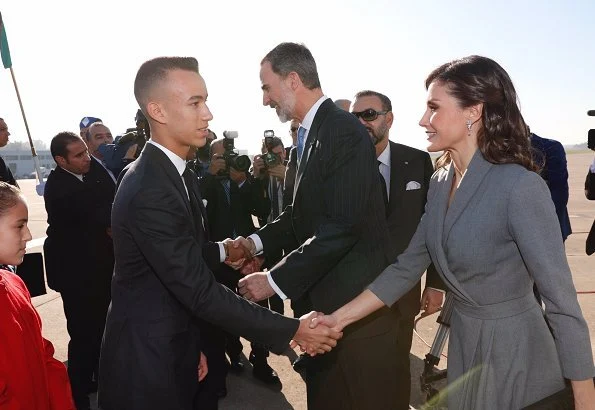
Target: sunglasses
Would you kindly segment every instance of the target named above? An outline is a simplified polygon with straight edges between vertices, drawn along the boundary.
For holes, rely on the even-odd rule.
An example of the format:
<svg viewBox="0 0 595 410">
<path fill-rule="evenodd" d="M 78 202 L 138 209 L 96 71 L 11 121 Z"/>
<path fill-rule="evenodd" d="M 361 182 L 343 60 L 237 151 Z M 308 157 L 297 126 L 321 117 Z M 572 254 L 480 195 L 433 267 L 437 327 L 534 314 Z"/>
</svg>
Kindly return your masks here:
<svg viewBox="0 0 595 410">
<path fill-rule="evenodd" d="M 357 117 L 357 118 L 361 118 L 365 121 L 369 122 L 373 121 L 377 119 L 378 115 L 384 115 L 388 113 L 389 112 L 388 110 L 384 111 L 377 111 L 375 110 L 370 108 L 360 112 L 353 112 L 351 113 Z"/>
</svg>

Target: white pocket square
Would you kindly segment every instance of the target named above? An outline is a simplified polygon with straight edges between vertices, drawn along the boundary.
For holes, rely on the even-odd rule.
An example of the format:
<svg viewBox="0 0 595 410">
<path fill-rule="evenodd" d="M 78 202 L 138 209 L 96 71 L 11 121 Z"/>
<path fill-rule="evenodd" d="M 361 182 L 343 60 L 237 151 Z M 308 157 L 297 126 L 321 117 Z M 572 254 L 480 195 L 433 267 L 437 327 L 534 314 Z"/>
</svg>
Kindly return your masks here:
<svg viewBox="0 0 595 410">
<path fill-rule="evenodd" d="M 207 203 L 208 203 L 206 199 L 202 199 L 203 204 L 205 208 L 207 207 Z"/>
<path fill-rule="evenodd" d="M 419 182 L 415 181 L 411 181 L 406 184 L 406 191 L 412 190 L 416 190 L 421 189 L 421 185 Z"/>
</svg>

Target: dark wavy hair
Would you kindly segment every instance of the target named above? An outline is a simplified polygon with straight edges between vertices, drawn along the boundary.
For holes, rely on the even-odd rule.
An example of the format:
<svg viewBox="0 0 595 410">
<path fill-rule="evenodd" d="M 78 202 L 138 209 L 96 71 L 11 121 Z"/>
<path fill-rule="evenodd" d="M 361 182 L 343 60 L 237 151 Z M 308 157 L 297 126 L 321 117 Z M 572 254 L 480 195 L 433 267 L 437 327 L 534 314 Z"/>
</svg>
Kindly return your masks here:
<svg viewBox="0 0 595 410">
<path fill-rule="evenodd" d="M 446 87 L 448 94 L 455 98 L 461 107 L 466 108 L 483 102 L 482 119 L 477 135 L 477 140 L 479 149 L 486 160 L 494 164 L 516 163 L 532 171 L 537 170 L 532 158 L 529 136 L 526 125 L 519 109 L 516 91 L 508 74 L 497 62 L 485 57 L 473 55 L 465 58 L 458 59 L 442 65 L 430 73 L 425 82 L 426 89 L 434 82 L 438 82 Z M 437 169 L 451 162 L 450 153 L 446 152 L 438 160 L 436 164 Z"/>
</svg>

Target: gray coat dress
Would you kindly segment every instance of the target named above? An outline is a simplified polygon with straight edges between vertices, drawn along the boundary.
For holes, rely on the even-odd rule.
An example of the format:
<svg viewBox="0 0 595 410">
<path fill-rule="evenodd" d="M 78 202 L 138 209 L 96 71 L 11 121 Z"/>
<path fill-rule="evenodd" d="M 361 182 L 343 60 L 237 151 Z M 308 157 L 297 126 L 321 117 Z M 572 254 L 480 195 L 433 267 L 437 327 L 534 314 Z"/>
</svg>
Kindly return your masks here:
<svg viewBox="0 0 595 410">
<path fill-rule="evenodd" d="M 425 213 L 408 248 L 368 288 L 386 304 L 392 305 L 416 283 L 429 264 L 433 262 L 449 290 L 455 297 L 448 351 L 448 404 L 450 409 L 517 409 L 535 402 L 563 388 L 563 377 L 578 380 L 594 377 L 594 370 L 588 329 L 579 307 L 554 207 L 547 186 L 537 174 L 515 164 L 496 165 L 488 163 L 477 150 L 469 165 L 467 171 L 449 207 L 448 200 L 454 174 L 453 166 L 440 169 L 432 176 Z M 555 337 L 550 332 L 532 292 L 533 281 L 537 284 L 546 307 L 546 315 Z"/>
</svg>

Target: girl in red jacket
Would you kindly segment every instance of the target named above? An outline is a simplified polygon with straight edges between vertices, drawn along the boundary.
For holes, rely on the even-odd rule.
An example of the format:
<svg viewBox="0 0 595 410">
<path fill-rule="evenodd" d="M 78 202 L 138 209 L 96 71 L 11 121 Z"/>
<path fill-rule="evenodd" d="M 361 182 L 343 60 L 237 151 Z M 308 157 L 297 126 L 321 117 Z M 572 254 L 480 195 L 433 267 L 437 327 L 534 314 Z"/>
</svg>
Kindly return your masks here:
<svg viewBox="0 0 595 410">
<path fill-rule="evenodd" d="M 11 271 L 8 265 L 19 265 L 23 259 L 27 242 L 32 238 L 27 224 L 28 218 L 28 209 L 23 196 L 16 187 L 0 181 L 0 410 L 74 410 L 70 386 L 65 366 L 59 361 L 53 358 L 54 349 L 51 343 L 42 337 L 40 317 L 32 305 L 30 295 L 23 281 Z"/>
</svg>

